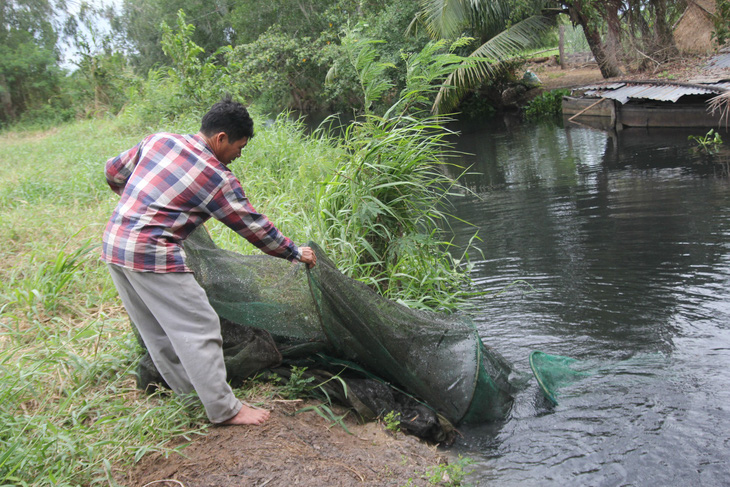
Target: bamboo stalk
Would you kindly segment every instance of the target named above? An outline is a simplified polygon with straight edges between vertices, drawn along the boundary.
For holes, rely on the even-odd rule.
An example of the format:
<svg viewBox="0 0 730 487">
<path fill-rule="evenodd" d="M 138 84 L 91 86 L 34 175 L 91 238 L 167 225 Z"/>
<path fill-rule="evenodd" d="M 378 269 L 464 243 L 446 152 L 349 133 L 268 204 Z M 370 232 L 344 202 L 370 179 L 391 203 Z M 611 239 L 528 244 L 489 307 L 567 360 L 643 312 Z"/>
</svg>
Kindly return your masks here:
<svg viewBox="0 0 730 487">
<path fill-rule="evenodd" d="M 577 117 L 583 114 L 592 108 L 600 103 L 604 100 L 604 98 L 600 98 L 599 100 L 584 109 L 570 117 L 568 120 L 571 122 Z"/>
</svg>

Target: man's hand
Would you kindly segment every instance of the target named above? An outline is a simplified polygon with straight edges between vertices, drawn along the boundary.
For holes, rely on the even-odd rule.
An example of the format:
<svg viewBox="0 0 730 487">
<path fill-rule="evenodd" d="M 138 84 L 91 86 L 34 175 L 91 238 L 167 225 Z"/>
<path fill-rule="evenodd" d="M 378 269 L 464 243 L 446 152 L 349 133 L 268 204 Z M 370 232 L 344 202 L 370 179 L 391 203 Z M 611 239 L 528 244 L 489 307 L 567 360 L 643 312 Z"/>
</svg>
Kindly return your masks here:
<svg viewBox="0 0 730 487">
<path fill-rule="evenodd" d="M 309 247 L 300 247 L 301 257 L 300 262 L 307 264 L 309 269 L 316 265 L 316 256 L 314 251 Z"/>
</svg>

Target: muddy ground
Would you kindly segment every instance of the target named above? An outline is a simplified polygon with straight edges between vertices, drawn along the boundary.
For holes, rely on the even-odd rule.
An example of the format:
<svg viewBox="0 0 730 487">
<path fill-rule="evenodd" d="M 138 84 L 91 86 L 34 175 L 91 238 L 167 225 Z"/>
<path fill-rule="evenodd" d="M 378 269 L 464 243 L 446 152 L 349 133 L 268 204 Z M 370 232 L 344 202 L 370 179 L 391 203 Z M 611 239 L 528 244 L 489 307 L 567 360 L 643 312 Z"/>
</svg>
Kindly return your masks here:
<svg viewBox="0 0 730 487">
<path fill-rule="evenodd" d="M 272 410 L 271 418 L 262 426 L 211 427 L 206 436 L 201 437 L 183 450 L 183 456 L 175 453 L 167 457 L 160 454 L 146 455 L 133 469 L 118 477 L 116 481 L 125 486 L 152 486 L 159 487 L 176 486 L 199 487 L 266 486 L 270 487 L 291 486 L 379 486 L 432 485 L 423 477 L 429 469 L 447 461 L 447 455 L 413 437 L 389 432 L 382 423 L 374 422 L 359 425 L 349 414 L 344 421 L 349 433 L 341 426 L 325 419 L 313 411 L 294 414 L 305 406 L 301 401 L 273 401 L 266 405 Z"/>
<path fill-rule="evenodd" d="M 537 91 L 547 91 L 565 88 L 574 88 L 600 82 L 624 80 L 676 82 L 695 82 L 709 78 L 726 77 L 728 70 L 707 70 L 706 66 L 711 56 L 709 55 L 683 56 L 672 61 L 659 64 L 651 65 L 639 72 L 624 67 L 625 74 L 606 80 L 602 76 L 595 62 L 591 60 L 578 60 L 570 63 L 563 69 L 554 58 L 539 58 L 527 64 L 524 69 L 530 69 L 539 77 L 541 84 Z"/>
</svg>

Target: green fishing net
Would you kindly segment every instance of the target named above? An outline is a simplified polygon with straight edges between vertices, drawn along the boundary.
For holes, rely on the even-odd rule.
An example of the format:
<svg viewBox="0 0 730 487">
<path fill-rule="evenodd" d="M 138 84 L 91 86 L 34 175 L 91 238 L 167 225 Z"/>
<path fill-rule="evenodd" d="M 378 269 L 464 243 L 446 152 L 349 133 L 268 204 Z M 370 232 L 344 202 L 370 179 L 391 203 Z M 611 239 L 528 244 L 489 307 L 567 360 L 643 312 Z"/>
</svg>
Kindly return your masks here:
<svg viewBox="0 0 730 487">
<path fill-rule="evenodd" d="M 557 405 L 560 389 L 570 385 L 591 375 L 591 373 L 586 368 L 586 364 L 573 358 L 557 355 L 552 355 L 539 351 L 532 351 L 529 357 L 530 367 L 543 394 L 552 404 Z"/>
<path fill-rule="evenodd" d="M 310 243 L 318 257 L 317 266 L 309 270 L 304 265 L 262 255 L 250 256 L 219 249 L 202 227 L 184 242 L 187 261 L 221 319 L 225 362 L 230 380 L 241 380 L 258 372 L 274 370 L 279 375 L 287 375 L 285 365 L 307 366 L 308 373 L 321 379 L 336 374 L 339 379 L 328 385 L 347 384 L 338 391 L 329 391 L 364 415 L 376 417 L 391 411 L 401 412 L 401 423 L 424 423 L 413 433 L 440 436 L 446 424 L 485 422 L 504 418 L 512 405 L 514 389 L 509 380 L 512 368 L 501 356 L 482 342 L 473 323 L 466 316 L 417 311 L 385 299 L 363 284 L 340 273 L 317 244 Z M 148 356 L 140 362 L 139 386 L 145 388 L 152 382 L 162 382 Z"/>
</svg>

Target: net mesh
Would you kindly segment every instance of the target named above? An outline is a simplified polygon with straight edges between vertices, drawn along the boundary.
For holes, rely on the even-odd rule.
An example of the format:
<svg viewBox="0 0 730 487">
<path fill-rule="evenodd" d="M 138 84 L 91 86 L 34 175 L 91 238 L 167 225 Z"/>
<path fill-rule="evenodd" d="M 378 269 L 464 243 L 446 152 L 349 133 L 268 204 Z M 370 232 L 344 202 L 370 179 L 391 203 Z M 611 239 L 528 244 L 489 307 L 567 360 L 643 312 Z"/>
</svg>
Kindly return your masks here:
<svg viewBox="0 0 730 487">
<path fill-rule="evenodd" d="M 268 256 L 247 256 L 218 248 L 202 227 L 187 238 L 184 245 L 186 260 L 222 321 L 224 355 L 229 377 L 241 379 L 284 362 L 306 364 L 314 368 L 348 370 L 343 378 L 358 384 L 348 387 L 349 403 L 360 402 L 377 415 L 397 408 L 397 401 L 380 406 L 386 396 L 393 396 L 403 403 L 405 396 L 410 407 L 425 407 L 433 411 L 434 422 L 445 419 L 452 423 L 476 423 L 504 418 L 512 404 L 514 390 L 509 381 L 511 367 L 501 356 L 482 342 L 473 323 L 464 316 L 417 311 L 385 299 L 363 284 L 340 273 L 317 245 L 310 242 L 317 255 L 317 265 L 312 269 Z M 147 359 L 140 362 L 140 387 L 159 379 L 151 361 Z M 368 387 L 361 384 L 362 379 L 373 381 Z"/>
<path fill-rule="evenodd" d="M 573 358 L 557 355 L 553 355 L 538 351 L 532 351 L 529 357 L 530 366 L 534 375 L 543 394 L 552 404 L 557 405 L 560 389 L 570 385 L 592 374 L 586 368 L 586 364 Z"/>
</svg>

